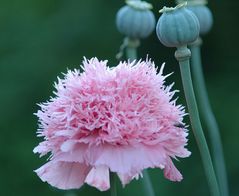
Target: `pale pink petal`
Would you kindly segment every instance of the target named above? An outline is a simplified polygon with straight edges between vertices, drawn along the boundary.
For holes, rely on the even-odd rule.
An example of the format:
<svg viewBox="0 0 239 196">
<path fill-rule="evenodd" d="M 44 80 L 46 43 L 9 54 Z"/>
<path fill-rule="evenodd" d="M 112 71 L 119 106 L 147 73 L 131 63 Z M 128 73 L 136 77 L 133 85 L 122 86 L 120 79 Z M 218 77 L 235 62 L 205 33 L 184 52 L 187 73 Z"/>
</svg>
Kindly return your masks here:
<svg viewBox="0 0 239 196">
<path fill-rule="evenodd" d="M 143 145 L 131 146 L 121 146 L 117 147 L 117 146 L 104 145 L 102 146 L 92 146 L 88 149 L 90 153 L 86 153 L 86 161 L 95 166 L 105 165 L 109 167 L 111 171 L 116 172 L 122 174 L 126 174 L 132 177 L 139 173 L 144 169 L 157 167 L 162 169 L 166 163 L 167 156 L 166 155 L 166 150 L 162 149 L 160 145 L 156 146 L 147 146 Z"/>
<path fill-rule="evenodd" d="M 97 166 L 92 168 L 88 174 L 85 180 L 86 183 L 90 185 L 95 187 L 101 191 L 105 191 L 109 189 L 110 187 L 109 170 L 110 169 L 106 166 L 100 165 L 102 166 Z"/>
<path fill-rule="evenodd" d="M 47 154 L 50 150 L 48 146 L 48 142 L 44 141 L 45 142 L 42 142 L 32 150 L 34 151 L 32 152 L 36 153 L 40 153 L 41 155 L 42 156 Z"/>
<path fill-rule="evenodd" d="M 183 178 L 181 174 L 174 165 L 171 159 L 169 157 L 167 160 L 167 163 L 164 170 L 164 176 L 170 180 L 173 181 L 181 181 Z"/>
<path fill-rule="evenodd" d="M 134 179 L 138 180 L 140 176 L 143 177 L 142 174 L 140 174 L 136 173 L 135 175 L 131 175 L 119 173 L 117 173 L 118 176 L 123 186 L 124 186 L 130 182 L 130 181 Z"/>
<path fill-rule="evenodd" d="M 42 181 L 47 182 L 51 185 L 57 188 L 62 189 L 73 189 L 80 188 L 83 184 L 86 176 L 90 169 L 90 167 L 85 165 L 85 164 L 73 162 L 56 162 L 50 161 L 35 171 Z"/>
<path fill-rule="evenodd" d="M 62 152 L 68 152 L 73 150 L 73 148 L 77 142 L 78 141 L 72 140 L 69 140 L 65 141 L 63 144 L 62 142 L 61 148 L 60 148 Z"/>
<path fill-rule="evenodd" d="M 85 155 L 87 151 L 88 147 L 87 145 L 83 144 L 77 144 L 74 150 L 73 150 L 69 152 L 62 152 L 62 151 L 54 155 L 53 154 L 53 158 L 55 161 L 72 162 L 78 162 L 80 163 L 85 162 L 86 158 L 85 160 Z"/>
</svg>

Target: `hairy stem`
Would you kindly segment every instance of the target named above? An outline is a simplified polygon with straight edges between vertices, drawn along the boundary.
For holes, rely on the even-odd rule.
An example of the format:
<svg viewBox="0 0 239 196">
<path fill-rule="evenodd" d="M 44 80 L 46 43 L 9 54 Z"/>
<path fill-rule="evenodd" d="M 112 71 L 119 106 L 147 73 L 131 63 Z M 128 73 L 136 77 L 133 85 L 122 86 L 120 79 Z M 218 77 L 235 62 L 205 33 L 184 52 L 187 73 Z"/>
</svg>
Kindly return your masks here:
<svg viewBox="0 0 239 196">
<path fill-rule="evenodd" d="M 205 124 L 207 129 L 209 132 L 210 142 L 211 140 L 212 153 L 213 161 L 216 172 L 217 177 L 219 186 L 221 193 L 223 196 L 227 196 L 229 195 L 228 191 L 228 187 L 226 169 L 223 152 L 223 150 L 219 129 L 216 120 L 211 108 L 207 92 L 203 73 L 201 61 L 200 44 L 200 40 L 198 40 L 195 44 L 190 47 L 192 54 L 192 69 L 193 81 L 197 98 L 199 109 L 202 119 Z"/>
<path fill-rule="evenodd" d="M 189 60 L 191 53 L 189 49 L 185 46 L 183 47 L 179 47 L 175 53 L 175 57 L 179 62 L 181 74 L 182 81 L 185 95 L 191 122 L 192 127 L 195 138 L 201 155 L 202 160 L 206 175 L 210 190 L 212 196 L 219 196 L 220 194 L 218 186 L 217 181 L 212 162 L 208 147 L 202 128 L 200 120 L 198 111 L 195 97 L 192 83 L 190 69 Z"/>
</svg>

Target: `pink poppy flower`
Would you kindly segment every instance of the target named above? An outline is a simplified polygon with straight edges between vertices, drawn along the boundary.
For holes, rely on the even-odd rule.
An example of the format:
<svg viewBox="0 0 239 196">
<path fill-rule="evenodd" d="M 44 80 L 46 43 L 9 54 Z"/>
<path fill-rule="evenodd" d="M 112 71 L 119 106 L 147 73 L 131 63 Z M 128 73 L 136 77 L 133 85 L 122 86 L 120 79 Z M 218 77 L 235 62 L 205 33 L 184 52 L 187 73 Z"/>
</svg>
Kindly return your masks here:
<svg viewBox="0 0 239 196">
<path fill-rule="evenodd" d="M 173 181 L 179 181 L 183 178 L 172 162 L 172 158 L 181 157 L 187 157 L 191 154 L 185 147 L 187 143 L 187 130 L 182 126 L 177 126 L 183 124 L 184 108 L 176 103 L 172 98 L 176 91 L 171 91 L 172 85 L 166 86 L 164 81 L 167 76 L 162 75 L 163 67 L 158 71 L 150 60 L 129 63 L 123 62 L 112 68 L 107 67 L 107 61 L 99 61 L 96 57 L 89 60 L 84 60 L 81 74 L 79 70 L 68 71 L 64 79 L 58 79 L 54 98 L 47 102 L 40 105 L 41 109 L 36 114 L 40 122 L 38 134 L 45 139 L 34 149 L 34 153 L 38 153 L 42 156 L 51 153 L 48 163 L 36 170 L 39 177 L 53 186 L 62 189 L 68 189 L 79 188 L 85 183 L 104 191 L 110 188 L 109 172 L 113 172 L 117 174 L 123 185 L 138 177 L 145 168 L 159 168 L 163 169 L 165 177 Z"/>
</svg>

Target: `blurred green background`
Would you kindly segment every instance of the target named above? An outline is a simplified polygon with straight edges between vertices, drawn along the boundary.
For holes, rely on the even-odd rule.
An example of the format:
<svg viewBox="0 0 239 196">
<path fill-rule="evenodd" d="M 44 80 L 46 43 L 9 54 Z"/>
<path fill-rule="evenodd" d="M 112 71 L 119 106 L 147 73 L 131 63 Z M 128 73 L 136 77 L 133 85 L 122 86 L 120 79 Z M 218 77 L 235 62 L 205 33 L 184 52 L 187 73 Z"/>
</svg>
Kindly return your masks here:
<svg viewBox="0 0 239 196">
<path fill-rule="evenodd" d="M 101 59 L 108 59 L 111 66 L 117 63 L 115 56 L 124 37 L 118 33 L 115 26 L 115 15 L 118 9 L 125 4 L 123 0 L 43 0 L 39 1 L 29 0 L 0 0 L 0 118 L 0 196 L 72 196 L 76 193 L 80 195 L 108 195 L 86 185 L 82 189 L 75 191 L 59 191 L 40 181 L 33 171 L 44 163 L 47 157 L 39 158 L 31 152 L 41 139 L 36 138 L 37 118 L 32 114 L 38 110 L 37 103 L 46 101 L 52 94 L 53 88 L 53 83 L 62 72 L 66 72 L 67 68 L 77 68 L 85 55 L 88 59 L 95 56 Z M 238 42 L 239 29 L 238 25 L 239 15 L 239 2 L 235 0 L 210 0 L 209 5 L 214 15 L 214 26 L 210 34 L 204 37 L 204 43 L 202 51 L 205 75 L 211 102 L 221 129 L 229 181 L 230 192 L 232 196 L 239 196 L 239 124 L 239 77 Z M 199 154 L 191 130 L 190 132 L 188 148 L 192 151 L 192 157 L 185 159 L 181 159 L 176 164 L 184 176 L 184 180 L 179 183 L 170 182 L 163 178 L 162 172 L 158 169 L 150 170 L 155 190 L 157 195 L 166 196 L 178 195 L 193 196 L 209 195 L 207 184 Z M 182 89 L 178 66 L 174 56 L 174 49 L 166 48 L 160 44 L 154 32 L 147 40 L 142 40 L 139 51 L 140 57 L 145 58 L 147 54 L 159 65 L 166 61 L 165 73 L 174 72 L 172 76 L 168 78 L 168 82 L 176 81 L 175 88 Z M 142 195 L 141 181 L 134 181 L 122 190 L 119 183 L 119 195 Z M 150 0 L 154 7 L 155 17 L 159 17 L 158 10 L 164 5 L 173 5 L 173 1 L 161 0 Z M 183 95 L 181 92 L 179 102 L 185 104 Z"/>
</svg>

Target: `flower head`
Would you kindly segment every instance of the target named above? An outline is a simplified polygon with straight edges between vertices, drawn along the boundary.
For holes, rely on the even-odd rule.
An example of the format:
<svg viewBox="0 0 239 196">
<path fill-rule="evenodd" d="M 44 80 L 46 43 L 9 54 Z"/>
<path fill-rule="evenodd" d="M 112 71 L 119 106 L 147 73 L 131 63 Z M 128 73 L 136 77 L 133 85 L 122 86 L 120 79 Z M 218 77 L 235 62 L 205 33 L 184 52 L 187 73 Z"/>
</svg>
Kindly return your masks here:
<svg viewBox="0 0 239 196">
<path fill-rule="evenodd" d="M 44 137 L 44 141 L 39 144 L 34 150 L 43 156 L 50 152 L 51 156 L 49 162 L 35 171 L 41 179 L 58 188 L 63 189 L 80 188 L 85 182 L 103 191 L 109 189 L 110 185 L 109 178 L 109 172 L 116 172 L 124 186 L 134 178 L 138 177 L 144 169 L 157 167 L 164 170 L 165 177 L 173 181 L 180 181 L 183 177 L 173 164 L 171 158 L 180 157 L 187 157 L 191 153 L 184 147 L 187 143 L 187 133 L 185 128 L 175 125 L 181 123 L 185 114 L 182 106 L 177 106 L 176 101 L 171 99 L 176 91 L 171 91 L 172 85 L 165 86 L 164 81 L 167 76 L 162 76 L 163 65 L 158 74 L 154 64 L 150 61 L 142 61 L 130 63 L 124 62 L 113 68 L 107 67 L 107 61 L 99 61 L 95 58 L 89 60 L 84 60 L 82 68 L 84 72 L 82 73 L 78 70 L 68 71 L 64 79 L 57 79 L 55 97 L 48 102 L 40 104 L 41 109 L 36 114 L 40 122 L 38 134 Z"/>
</svg>

